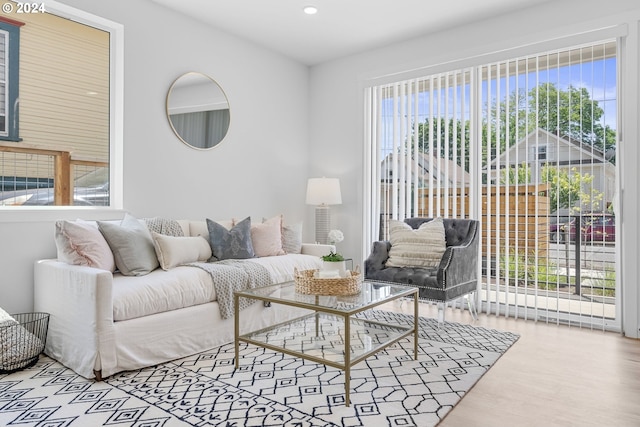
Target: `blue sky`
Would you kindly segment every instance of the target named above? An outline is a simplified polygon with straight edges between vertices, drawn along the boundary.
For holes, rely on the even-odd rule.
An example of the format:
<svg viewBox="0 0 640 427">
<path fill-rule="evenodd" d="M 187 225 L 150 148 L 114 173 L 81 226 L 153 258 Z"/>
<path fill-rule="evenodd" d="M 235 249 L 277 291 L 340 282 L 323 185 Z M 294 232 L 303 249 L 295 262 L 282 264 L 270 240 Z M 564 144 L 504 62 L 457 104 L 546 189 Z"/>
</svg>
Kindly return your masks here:
<svg viewBox="0 0 640 427">
<path fill-rule="evenodd" d="M 541 85 L 551 83 L 559 90 L 565 91 L 571 86 L 577 89 L 584 89 L 603 112 L 600 124 L 615 130 L 617 126 L 618 63 L 615 54 L 615 41 L 598 45 L 586 46 L 467 68 L 404 82 L 399 82 L 383 87 L 382 114 L 380 122 L 380 157 L 385 158 L 392 152 L 401 154 L 393 159 L 398 163 L 383 166 L 393 172 L 398 168 L 399 173 L 395 176 L 386 169 L 382 170 L 386 179 L 394 178 L 402 182 L 402 177 L 417 176 L 412 173 L 412 153 L 407 153 L 405 145 L 414 139 L 408 133 L 415 131 L 414 122 L 424 122 L 426 118 L 467 121 L 471 119 L 472 107 L 483 121 L 487 117 L 495 117 L 495 111 L 487 113 L 487 105 L 494 109 L 516 91 L 527 95 L 522 101 L 520 107 L 526 104 L 530 109 L 528 94 Z M 536 136 L 532 145 L 520 146 L 514 158 L 518 162 L 518 153 L 532 168 L 531 180 L 538 182 L 542 161 L 546 162 L 548 145 L 542 140 L 539 146 Z M 470 158 L 470 152 L 465 145 L 461 147 L 438 138 L 431 148 L 437 157 L 454 158 L 459 165 Z M 507 130 L 493 128 L 490 143 L 483 140 L 477 142 L 484 146 L 476 148 L 482 151 L 481 161 L 484 166 L 505 148 L 496 148 L 496 141 L 503 141 Z M 597 177 L 598 187 L 607 202 L 611 201 L 614 188 L 606 169 Z M 580 160 L 579 173 L 595 176 L 593 164 L 582 163 L 583 157 L 581 151 L 575 158 L 569 150 L 569 160 Z M 417 87 L 422 92 L 402 97 L 394 95 L 394 86 L 400 94 L 400 89 L 413 90 Z M 472 106 L 471 77 L 476 76 L 478 97 Z M 445 167 L 441 185 L 447 185 L 448 163 L 444 163 Z M 487 168 L 476 173 L 486 175 L 487 182 L 493 178 Z M 555 147 L 555 160 L 560 149 L 559 143 Z M 525 136 L 517 134 L 512 138 L 519 140 Z M 517 106 L 509 105 L 510 111 L 514 111 Z M 518 141 L 509 140 L 509 147 Z M 553 104 L 556 100 L 549 100 L 549 105 Z M 401 110 L 401 103 L 406 107 Z"/>
<path fill-rule="evenodd" d="M 507 79 L 503 77 L 499 79 L 499 86 L 496 85 L 495 67 L 490 67 L 493 74 L 490 81 L 485 80 L 482 84 L 482 105 L 486 105 L 488 96 L 487 89 L 489 81 L 491 85 L 491 97 L 493 101 L 499 95 L 501 100 L 516 89 L 529 91 L 540 84 L 548 82 L 554 83 L 558 88 L 565 90 L 571 85 L 577 88 L 586 88 L 590 95 L 591 99 L 597 101 L 600 108 L 605 111 L 601 121 L 613 129 L 617 129 L 617 58 L 609 58 L 604 60 L 588 61 L 583 61 L 577 64 L 547 69 L 541 68 L 536 72 L 526 73 L 526 70 L 518 70 L 518 76 L 512 76 Z M 440 91 L 440 104 L 435 99 L 434 108 L 440 108 L 440 115 L 444 116 L 445 107 L 448 112 L 445 116 L 449 117 L 454 114 L 453 87 Z M 457 110 L 456 117 L 460 119 L 463 114 L 466 121 L 469 117 L 470 88 L 468 84 L 464 86 L 464 107 L 463 103 L 463 95 L 460 84 L 457 90 Z M 383 123 L 385 139 L 390 142 L 392 127 L 393 104 L 391 99 L 386 99 L 383 103 L 383 117 L 388 118 Z M 422 122 L 429 113 L 430 96 L 428 92 L 422 92 L 419 96 L 419 110 Z M 445 106 L 444 99 L 447 94 L 450 102 Z M 433 96 L 438 99 L 437 92 Z"/>
<path fill-rule="evenodd" d="M 605 113 L 603 119 L 604 123 L 616 130 L 617 104 L 616 98 L 617 82 L 616 58 L 611 58 L 605 60 L 591 61 L 573 65 L 556 68 L 548 70 L 544 69 L 524 74 L 520 74 L 516 80 L 515 75 L 509 79 L 509 92 L 513 92 L 516 88 L 530 90 L 541 84 L 550 82 L 560 89 L 565 90 L 571 85 L 577 88 L 586 88 L 592 100 L 596 100 Z M 503 78 L 500 83 L 501 100 L 506 96 L 507 86 L 507 79 Z M 487 82 L 483 82 L 483 93 L 486 93 Z M 494 79 L 492 85 L 496 84 Z"/>
</svg>

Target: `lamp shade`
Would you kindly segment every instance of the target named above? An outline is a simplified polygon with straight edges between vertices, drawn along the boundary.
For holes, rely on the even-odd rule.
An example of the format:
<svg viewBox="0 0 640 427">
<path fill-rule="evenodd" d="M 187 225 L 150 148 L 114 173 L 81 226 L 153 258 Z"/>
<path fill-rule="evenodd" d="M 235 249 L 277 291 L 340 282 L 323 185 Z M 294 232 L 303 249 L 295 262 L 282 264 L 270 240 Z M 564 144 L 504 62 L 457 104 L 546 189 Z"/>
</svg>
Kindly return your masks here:
<svg viewBox="0 0 640 427">
<path fill-rule="evenodd" d="M 335 178 L 327 178 L 323 177 L 321 178 L 310 178 L 308 181 L 306 197 L 306 204 L 313 205 L 334 205 L 342 203 L 339 179 Z"/>
</svg>

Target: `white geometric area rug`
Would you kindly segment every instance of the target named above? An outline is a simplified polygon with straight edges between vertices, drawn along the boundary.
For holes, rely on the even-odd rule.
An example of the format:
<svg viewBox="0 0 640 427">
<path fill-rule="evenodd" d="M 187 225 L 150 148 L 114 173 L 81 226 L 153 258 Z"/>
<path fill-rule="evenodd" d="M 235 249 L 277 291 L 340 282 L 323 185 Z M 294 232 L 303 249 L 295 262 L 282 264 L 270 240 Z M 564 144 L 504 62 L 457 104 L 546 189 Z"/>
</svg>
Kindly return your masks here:
<svg viewBox="0 0 640 427">
<path fill-rule="evenodd" d="M 243 343 L 239 370 L 234 369 L 234 344 L 230 343 L 196 355 L 150 368 L 118 374 L 100 382 L 84 379 L 44 355 L 35 366 L 9 375 L 0 375 L 0 426 L 79 427 L 105 426 L 134 427 L 213 426 L 435 426 L 518 338 L 516 334 L 449 322 L 439 331 L 435 319 L 420 317 L 419 360 L 413 360 L 413 338 L 406 338 L 355 365 L 351 372 L 351 407 L 345 407 L 344 373 L 340 370 Z M 414 318 L 404 314 L 373 310 L 365 313 L 367 318 L 405 324 Z M 296 334 L 296 330 L 281 330 L 277 335 L 278 339 L 287 334 Z"/>
</svg>

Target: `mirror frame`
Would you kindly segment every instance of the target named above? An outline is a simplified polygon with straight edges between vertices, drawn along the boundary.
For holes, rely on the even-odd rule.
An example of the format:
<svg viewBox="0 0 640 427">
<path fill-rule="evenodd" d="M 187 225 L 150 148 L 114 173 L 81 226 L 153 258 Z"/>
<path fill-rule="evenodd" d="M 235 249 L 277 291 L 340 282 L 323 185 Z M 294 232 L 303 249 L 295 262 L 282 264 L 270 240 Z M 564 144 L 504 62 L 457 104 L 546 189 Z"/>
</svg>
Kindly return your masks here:
<svg viewBox="0 0 640 427">
<path fill-rule="evenodd" d="M 170 86 L 166 96 L 165 107 L 167 119 L 172 130 L 179 140 L 192 149 L 205 151 L 213 149 L 219 146 L 226 138 L 229 132 L 231 125 L 231 121 L 230 104 L 226 93 L 218 82 L 206 74 L 194 71 L 189 71 L 177 77 Z M 224 98 L 229 112 L 229 123 L 224 135 L 218 142 L 211 146 L 203 147 L 199 147 L 192 144 L 187 141 L 184 136 L 180 134 L 174 125 L 170 113 L 170 98 L 175 87 L 179 84 L 180 80 L 189 76 L 194 77 L 201 77 L 208 80 L 216 86 Z"/>
</svg>

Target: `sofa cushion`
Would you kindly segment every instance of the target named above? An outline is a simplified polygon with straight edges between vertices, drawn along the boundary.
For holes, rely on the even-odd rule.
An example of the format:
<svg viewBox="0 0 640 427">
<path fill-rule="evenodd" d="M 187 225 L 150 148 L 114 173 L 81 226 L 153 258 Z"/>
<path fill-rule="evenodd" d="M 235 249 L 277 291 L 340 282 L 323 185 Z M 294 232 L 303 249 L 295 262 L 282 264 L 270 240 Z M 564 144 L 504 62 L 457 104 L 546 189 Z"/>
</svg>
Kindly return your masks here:
<svg viewBox="0 0 640 427">
<path fill-rule="evenodd" d="M 442 288 L 438 285 L 437 276 L 437 268 L 392 267 L 370 272 L 367 273 L 367 279 L 370 280 L 399 283 L 419 287 Z"/>
<path fill-rule="evenodd" d="M 116 267 L 113 253 L 107 242 L 95 222 L 84 221 L 79 219 L 75 221 L 57 221 L 55 225 L 55 241 L 57 249 L 57 259 L 68 264 L 87 266 L 101 269 L 113 272 Z"/>
<path fill-rule="evenodd" d="M 156 254 L 151 235 L 145 224 L 130 214 L 125 214 L 124 219 L 118 224 L 105 221 L 98 221 L 98 227 L 112 250 L 117 268 L 124 275 L 145 275 L 157 268 L 159 264 Z"/>
<path fill-rule="evenodd" d="M 120 321 L 206 303 L 217 300 L 215 289 L 211 275 L 203 269 L 192 266 L 178 266 L 169 270 L 157 269 L 144 276 L 127 276 L 117 273 L 113 274 L 113 311 L 114 321 Z M 248 259 L 242 262 L 258 263 L 268 271 L 272 283 L 280 283 L 293 280 L 294 269 L 304 270 L 321 268 L 322 263 L 320 258 L 312 255 L 295 254 Z"/>
<path fill-rule="evenodd" d="M 389 253 L 389 258 L 386 263 L 386 267 L 437 267 L 439 264 L 446 249 L 446 242 L 443 222 L 442 218 L 437 218 L 429 222 L 426 222 L 417 229 L 413 229 L 410 225 L 402 221 L 392 220 L 389 221 L 391 247 Z"/>
<path fill-rule="evenodd" d="M 285 255 L 282 245 L 282 216 L 279 215 L 269 219 L 263 219 L 262 223 L 251 225 L 251 238 L 255 256 L 259 257 Z"/>
<path fill-rule="evenodd" d="M 251 262 L 259 264 L 266 268 L 269 273 L 272 283 L 280 283 L 294 280 L 294 269 L 302 270 L 317 269 L 321 268 L 322 264 L 321 258 L 313 255 L 301 254 L 288 254 L 283 256 L 276 256 L 259 258 L 259 257 L 246 260 L 246 262 Z"/>
<path fill-rule="evenodd" d="M 162 234 L 156 232 L 152 232 L 153 243 L 160 266 L 164 271 L 186 263 L 201 261 L 207 261 L 212 257 L 212 252 L 208 240 L 201 236 L 170 236 Z"/>
<path fill-rule="evenodd" d="M 235 225 L 229 230 L 223 226 L 212 220 L 206 219 L 209 232 L 209 242 L 211 246 L 213 255 L 217 260 L 232 259 L 242 259 L 251 258 L 255 256 L 251 238 L 251 218 L 247 217 Z"/>
<path fill-rule="evenodd" d="M 114 321 L 121 321 L 206 303 L 215 300 L 216 296 L 211 276 L 204 270 L 188 266 L 179 266 L 167 271 L 158 268 L 145 276 L 125 276 L 118 273 L 114 273 L 112 290 L 113 298 L 113 313 Z"/>
</svg>

